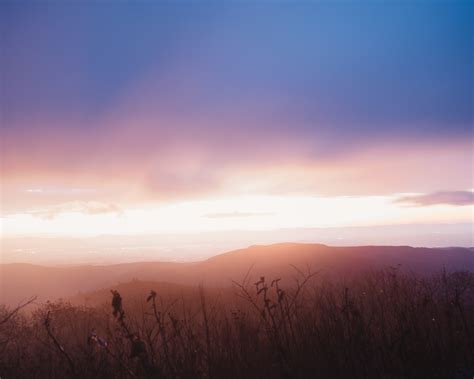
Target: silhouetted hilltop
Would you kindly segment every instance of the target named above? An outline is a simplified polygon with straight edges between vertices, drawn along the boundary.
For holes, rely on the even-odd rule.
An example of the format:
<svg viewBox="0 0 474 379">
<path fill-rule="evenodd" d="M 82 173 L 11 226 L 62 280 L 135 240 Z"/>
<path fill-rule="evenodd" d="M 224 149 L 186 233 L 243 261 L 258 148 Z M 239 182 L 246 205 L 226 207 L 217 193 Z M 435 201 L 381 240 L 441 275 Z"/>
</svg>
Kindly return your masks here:
<svg viewBox="0 0 474 379">
<path fill-rule="evenodd" d="M 263 275 L 269 278 L 279 277 L 291 280 L 296 273 L 296 269 L 318 271 L 321 277 L 334 277 L 352 275 L 368 270 L 392 266 L 422 274 L 427 274 L 444 269 L 449 271 L 460 270 L 474 270 L 474 253 L 472 248 L 417 248 L 406 246 L 380 246 L 334 247 L 318 244 L 281 243 L 272 245 L 262 246 L 258 245 L 221 254 L 201 262 L 187 263 L 159 262 L 141 262 L 102 266 L 47 267 L 28 264 L 5 264 L 0 266 L 0 302 L 11 305 L 31 295 L 38 295 L 41 301 L 73 296 L 79 292 L 89 292 L 114 286 L 121 282 L 128 282 L 134 279 L 145 281 L 162 282 L 192 286 L 198 285 L 227 287 L 232 280 L 241 281 L 249 272 L 254 279 Z"/>
</svg>

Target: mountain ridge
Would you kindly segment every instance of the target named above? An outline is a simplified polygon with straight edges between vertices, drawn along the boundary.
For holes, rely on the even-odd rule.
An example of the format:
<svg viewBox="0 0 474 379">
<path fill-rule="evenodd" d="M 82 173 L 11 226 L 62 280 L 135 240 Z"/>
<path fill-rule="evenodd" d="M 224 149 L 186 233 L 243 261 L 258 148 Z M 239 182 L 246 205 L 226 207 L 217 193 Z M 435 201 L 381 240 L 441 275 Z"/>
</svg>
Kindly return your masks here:
<svg viewBox="0 0 474 379">
<path fill-rule="evenodd" d="M 254 275 L 272 277 L 293 278 L 296 267 L 320 272 L 322 277 L 338 278 L 356 274 L 368 270 L 396 266 L 404 270 L 424 274 L 428 274 L 445 269 L 449 271 L 462 270 L 474 270 L 474 252 L 469 248 L 456 247 L 452 248 L 430 248 L 403 246 L 361 246 L 345 247 L 287 242 L 268 245 L 253 245 L 246 248 L 228 251 L 202 261 L 190 262 L 165 262 L 155 261 L 113 264 L 114 265 L 82 265 L 61 267 L 38 265 L 26 263 L 9 263 L 0 265 L 0 304 L 12 305 L 29 296 L 38 295 L 39 301 L 51 300 L 70 297 L 79 292 L 88 292 L 136 279 L 144 281 L 154 281 L 193 286 L 200 284 L 212 287 L 228 286 L 232 280 L 241 281 L 250 269 Z"/>
</svg>

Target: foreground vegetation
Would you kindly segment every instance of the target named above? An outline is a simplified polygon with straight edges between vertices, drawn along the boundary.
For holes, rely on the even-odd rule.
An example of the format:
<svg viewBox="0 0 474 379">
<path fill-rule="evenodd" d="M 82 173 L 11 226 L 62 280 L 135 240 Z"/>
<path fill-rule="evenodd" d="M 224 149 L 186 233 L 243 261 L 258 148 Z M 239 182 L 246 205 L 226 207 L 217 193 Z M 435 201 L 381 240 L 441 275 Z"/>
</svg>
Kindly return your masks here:
<svg viewBox="0 0 474 379">
<path fill-rule="evenodd" d="M 396 267 L 385 270 L 369 273 L 346 282 L 319 281 L 317 275 L 300 271 L 293 284 L 261 277 L 257 281 L 248 279 L 219 294 L 201 288 L 191 301 L 183 298 L 170 299 L 153 290 L 139 302 L 123 299 L 118 291 L 112 289 L 109 303 L 101 307 L 74 306 L 65 302 L 47 303 L 39 307 L 29 316 L 16 309 L 0 309 L 0 378 L 128 378 L 141 377 L 174 378 L 471 378 L 474 374 L 474 274 L 469 272 L 442 273 L 427 278 L 401 273 Z"/>
</svg>

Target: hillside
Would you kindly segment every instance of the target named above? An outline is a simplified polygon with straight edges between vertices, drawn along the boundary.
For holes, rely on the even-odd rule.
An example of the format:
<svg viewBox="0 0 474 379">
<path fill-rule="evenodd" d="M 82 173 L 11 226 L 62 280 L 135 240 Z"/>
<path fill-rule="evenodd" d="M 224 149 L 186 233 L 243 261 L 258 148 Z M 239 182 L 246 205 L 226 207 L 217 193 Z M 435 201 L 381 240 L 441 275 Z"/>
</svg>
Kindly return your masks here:
<svg viewBox="0 0 474 379">
<path fill-rule="evenodd" d="M 254 278 L 264 275 L 270 278 L 275 277 L 290 279 L 296 274 L 295 267 L 306 270 L 318 271 L 322 277 L 330 276 L 335 277 L 351 275 L 367 270 L 400 265 L 401 269 L 426 274 L 445 268 L 449 271 L 458 270 L 474 270 L 474 252 L 468 248 L 416 248 L 405 246 L 381 246 L 335 247 L 318 244 L 305 244 L 284 243 L 266 246 L 254 246 L 221 254 L 204 261 L 192 263 L 142 262 L 103 266 L 48 267 L 26 264 L 5 264 L 0 266 L 0 303 L 13 305 L 22 299 L 37 294 L 39 301 L 53 300 L 58 298 L 74 296 L 80 292 L 85 293 L 115 286 L 119 283 L 133 280 L 161 282 L 193 286 L 201 283 L 206 286 L 228 286 L 232 280 L 241 281 L 249 271 Z"/>
</svg>

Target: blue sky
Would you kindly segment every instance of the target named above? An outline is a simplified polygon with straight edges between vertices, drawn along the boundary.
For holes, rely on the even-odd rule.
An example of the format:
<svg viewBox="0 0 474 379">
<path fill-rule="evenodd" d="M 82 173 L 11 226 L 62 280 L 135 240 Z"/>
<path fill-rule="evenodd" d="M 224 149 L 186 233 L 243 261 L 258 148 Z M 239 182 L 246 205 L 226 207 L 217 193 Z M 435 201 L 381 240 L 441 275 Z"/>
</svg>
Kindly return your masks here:
<svg viewBox="0 0 474 379">
<path fill-rule="evenodd" d="M 179 207 L 179 201 L 206 202 L 208 211 L 195 204 L 180 216 L 200 222 L 204 214 L 252 214 L 257 218 L 228 224 L 226 228 L 239 228 L 246 223 L 270 228 L 292 226 L 292 204 L 315 211 L 337 208 L 331 227 L 402 222 L 472 222 L 473 156 L 473 3 L 469 1 L 251 1 L 208 2 L 4 1 L 0 4 L 1 66 L 3 213 L 20 217 L 15 225 L 30 225 L 27 234 L 38 228 L 42 233 L 58 225 L 27 223 L 22 218 L 75 212 L 91 218 L 103 213 L 119 214 L 156 207 Z M 375 212 L 372 219 L 355 218 L 348 221 L 343 210 L 382 206 L 386 206 L 387 216 Z M 321 227 L 321 220 L 303 217 L 302 227 Z M 345 209 L 338 197 L 354 197 Z M 278 211 L 267 211 L 277 203 L 286 205 Z M 135 214 L 128 222 L 135 225 L 141 219 Z M 268 214 L 264 224 L 257 215 Z M 155 213 L 145 216 L 154 221 Z"/>
<path fill-rule="evenodd" d="M 382 134 L 426 137 L 470 135 L 472 124 L 473 2 L 418 2 L 205 2 L 72 2 L 2 2 L 2 16 L 4 89 L 2 98 L 6 128 L 23 126 L 28 115 L 37 123 L 55 113 L 85 121 L 71 127 L 101 126 L 94 123 L 95 118 L 113 107 L 118 97 L 137 81 L 148 80 L 154 84 L 147 94 L 151 105 L 212 118 L 219 107 L 232 118 L 249 108 L 258 108 L 266 120 L 280 120 L 273 128 L 291 128 L 292 132 L 316 136 L 322 132 L 369 136 Z"/>
</svg>

